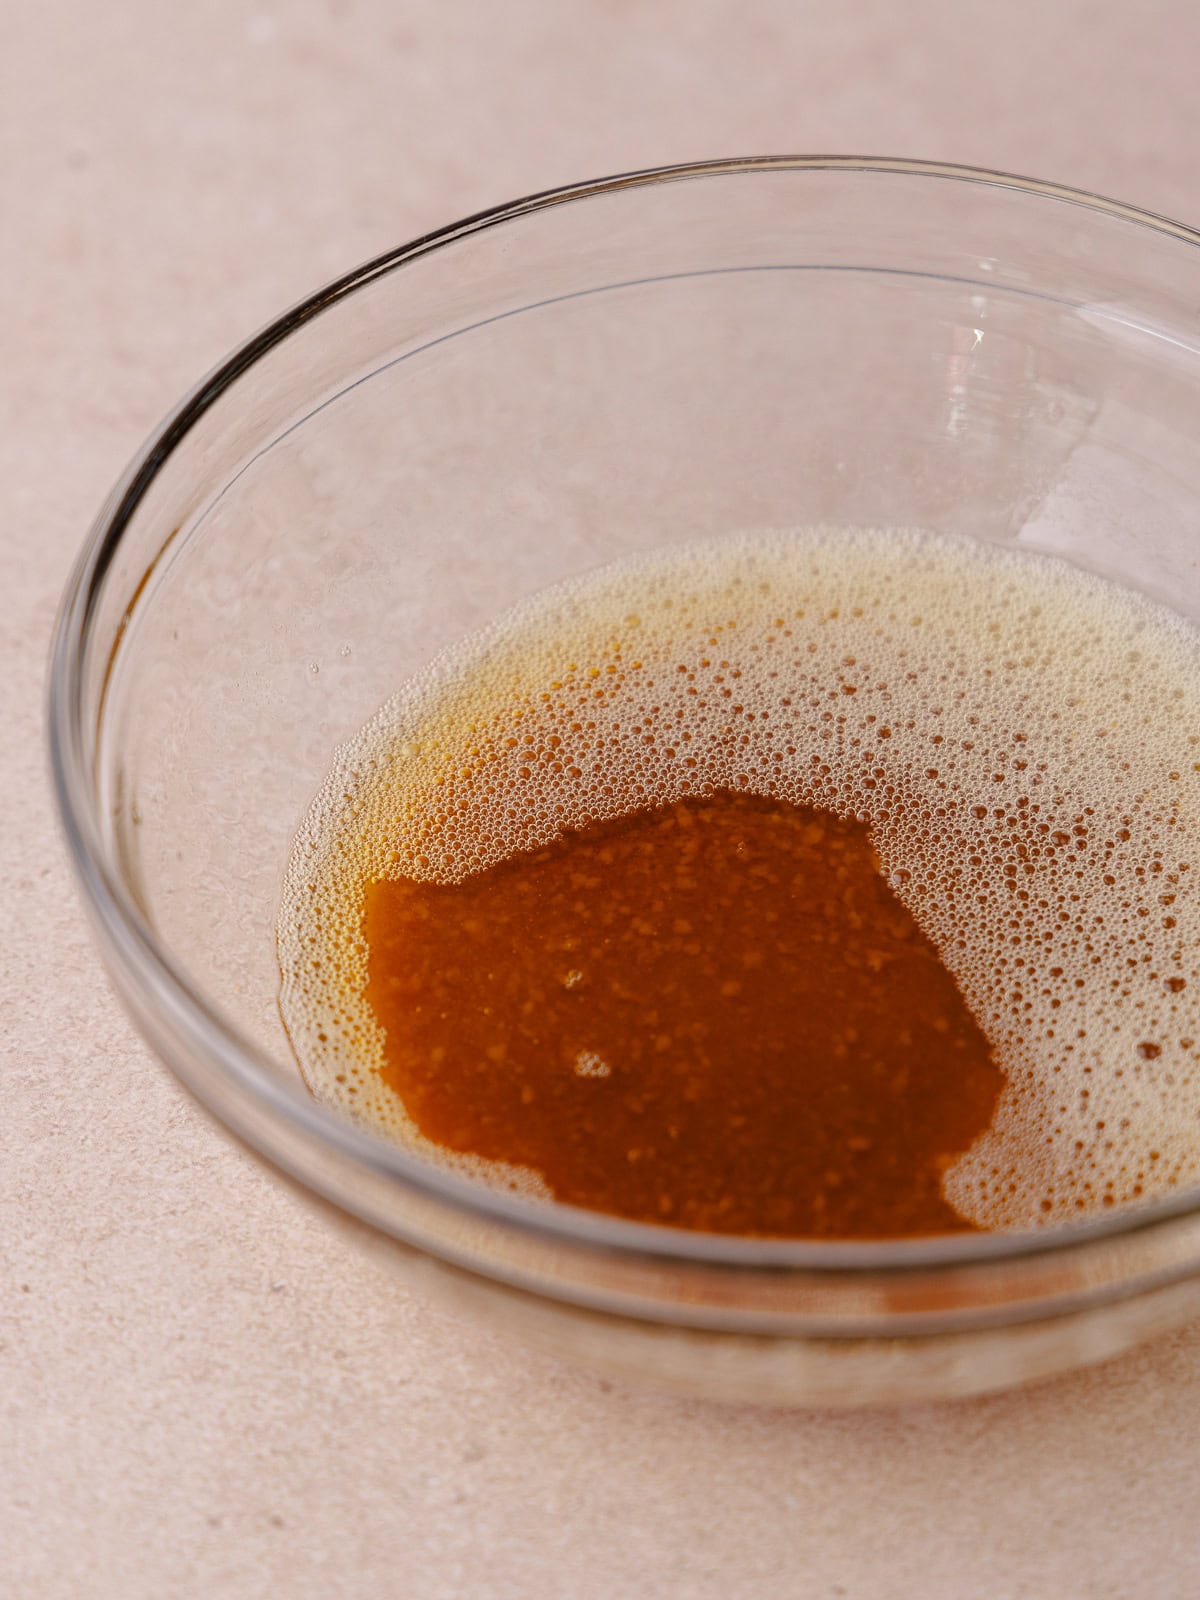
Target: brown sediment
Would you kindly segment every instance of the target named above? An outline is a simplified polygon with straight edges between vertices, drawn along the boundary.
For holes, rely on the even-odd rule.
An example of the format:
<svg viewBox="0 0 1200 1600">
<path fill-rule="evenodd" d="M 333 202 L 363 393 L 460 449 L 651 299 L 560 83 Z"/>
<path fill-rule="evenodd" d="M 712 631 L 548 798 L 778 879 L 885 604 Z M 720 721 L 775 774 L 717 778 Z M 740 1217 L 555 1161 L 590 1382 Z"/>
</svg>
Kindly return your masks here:
<svg viewBox="0 0 1200 1600">
<path fill-rule="evenodd" d="M 747 1235 L 875 1237 L 936 1233 L 971 1227 L 942 1197 L 943 1170 L 989 1124 L 1002 1083 L 981 1030 L 929 941 L 883 879 L 865 825 L 816 808 L 721 792 L 585 828 L 450 886 L 392 878 L 368 887 L 363 930 L 369 954 L 366 997 L 385 1033 L 384 1075 L 425 1137 L 462 1154 L 534 1168 L 560 1200 L 644 1221 Z"/>
</svg>

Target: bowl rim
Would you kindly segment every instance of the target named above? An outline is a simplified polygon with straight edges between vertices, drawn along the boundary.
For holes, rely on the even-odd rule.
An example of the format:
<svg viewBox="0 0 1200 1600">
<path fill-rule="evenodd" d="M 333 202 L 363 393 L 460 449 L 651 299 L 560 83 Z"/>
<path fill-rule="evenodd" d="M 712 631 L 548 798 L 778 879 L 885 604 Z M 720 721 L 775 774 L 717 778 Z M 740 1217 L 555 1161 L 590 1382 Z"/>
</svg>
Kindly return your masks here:
<svg viewBox="0 0 1200 1600">
<path fill-rule="evenodd" d="M 1130 1236 L 1200 1213 L 1200 1185 L 1137 1207 L 1018 1233 L 974 1233 L 879 1241 L 758 1239 L 681 1230 L 614 1217 L 561 1203 L 537 1204 L 436 1167 L 325 1106 L 309 1094 L 300 1077 L 281 1077 L 270 1055 L 228 1022 L 161 945 L 101 837 L 92 766 L 104 720 L 104 687 L 92 728 L 84 719 L 84 682 L 100 592 L 127 529 L 161 469 L 203 415 L 258 361 L 329 308 L 405 265 L 487 229 L 564 204 L 666 183 L 778 173 L 842 172 L 987 186 L 1072 206 L 1134 225 L 1185 245 L 1200 247 L 1200 231 L 1154 213 L 1077 188 L 966 165 L 890 157 L 839 155 L 777 155 L 729 158 L 653 167 L 545 190 L 470 215 L 370 259 L 306 297 L 238 346 L 185 395 L 138 451 L 104 503 L 71 570 L 54 626 L 47 689 L 47 734 L 52 785 L 68 852 L 101 952 L 122 987 L 165 1014 L 201 1055 L 251 1098 L 262 1117 L 283 1121 L 311 1143 L 333 1147 L 340 1157 L 396 1185 L 477 1219 L 555 1244 L 664 1265 L 853 1275 L 978 1267 L 1033 1258 Z M 267 1160 L 344 1209 L 355 1208 L 299 1163 L 289 1161 L 234 1124 L 209 1102 L 209 1109 Z M 152 565 L 129 600 L 113 639 L 101 642 L 112 663 Z M 201 1100 L 206 1098 L 162 1049 L 156 1052 Z M 373 1225 L 404 1238 L 403 1230 L 359 1211 Z"/>
</svg>

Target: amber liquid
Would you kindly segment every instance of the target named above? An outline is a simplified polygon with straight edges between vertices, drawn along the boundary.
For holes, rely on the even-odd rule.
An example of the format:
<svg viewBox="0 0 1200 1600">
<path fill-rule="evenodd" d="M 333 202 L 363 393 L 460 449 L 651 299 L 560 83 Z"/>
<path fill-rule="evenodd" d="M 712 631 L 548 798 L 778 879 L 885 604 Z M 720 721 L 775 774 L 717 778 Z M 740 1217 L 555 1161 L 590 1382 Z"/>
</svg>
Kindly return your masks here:
<svg viewBox="0 0 1200 1600">
<path fill-rule="evenodd" d="M 1193 630 L 1142 599 L 1052 561 L 909 534 L 827 534 L 817 530 L 654 552 L 535 596 L 412 679 L 339 755 L 295 842 L 280 916 L 281 1008 L 307 1080 L 323 1100 L 422 1155 L 490 1183 L 640 1221 L 744 1235 L 860 1238 L 1038 1226 L 1134 1202 L 1200 1176 L 1194 1089 L 1200 1077 L 1200 899 L 1192 885 L 1200 841 L 1200 641 Z"/>
<path fill-rule="evenodd" d="M 640 1220 L 752 1235 L 876 1237 L 949 1231 L 969 1226 L 941 1196 L 943 1170 L 989 1123 L 1002 1083 L 982 1034 L 934 949 L 883 880 L 865 826 L 805 807 L 724 792 L 590 827 L 451 886 L 389 879 L 369 886 L 363 928 L 369 952 L 367 1000 L 387 1035 L 385 1075 L 425 1137 L 454 1151 L 534 1168 L 563 1201 Z"/>
</svg>

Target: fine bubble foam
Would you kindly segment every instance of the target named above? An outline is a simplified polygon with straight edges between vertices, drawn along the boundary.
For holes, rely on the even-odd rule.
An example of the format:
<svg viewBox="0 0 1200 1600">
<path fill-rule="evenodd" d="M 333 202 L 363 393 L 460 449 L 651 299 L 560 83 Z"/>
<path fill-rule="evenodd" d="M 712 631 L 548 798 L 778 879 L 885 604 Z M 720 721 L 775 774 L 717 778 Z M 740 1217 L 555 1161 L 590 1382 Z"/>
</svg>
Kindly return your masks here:
<svg viewBox="0 0 1200 1600">
<path fill-rule="evenodd" d="M 306 1079 L 317 1096 L 445 1163 L 536 1193 L 536 1176 L 447 1154 L 424 1142 L 379 1074 L 385 1041 L 363 998 L 367 953 L 360 931 L 365 884 L 389 876 L 450 883 L 586 823 L 725 787 L 822 807 L 869 822 L 883 870 L 958 982 L 1008 1079 L 993 1125 L 947 1174 L 946 1195 L 964 1215 L 989 1228 L 1034 1227 L 1161 1193 L 1200 1178 L 1200 646 L 1190 627 L 1140 597 L 1052 560 L 906 532 L 816 532 L 727 539 L 641 555 L 539 594 L 440 656 L 341 750 L 295 841 L 280 914 L 281 1008 Z"/>
</svg>

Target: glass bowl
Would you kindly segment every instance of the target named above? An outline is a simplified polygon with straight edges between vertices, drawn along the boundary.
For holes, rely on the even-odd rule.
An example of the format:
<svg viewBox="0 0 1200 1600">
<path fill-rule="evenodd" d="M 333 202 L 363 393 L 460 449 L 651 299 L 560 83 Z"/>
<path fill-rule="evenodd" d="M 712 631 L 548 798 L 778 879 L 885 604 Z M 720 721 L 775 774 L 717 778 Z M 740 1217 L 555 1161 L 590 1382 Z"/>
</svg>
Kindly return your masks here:
<svg viewBox="0 0 1200 1600">
<path fill-rule="evenodd" d="M 304 1090 L 277 1012 L 275 915 L 292 837 L 339 744 L 436 652 L 530 592 L 633 551 L 748 529 L 901 525 L 1050 553 L 1200 618 L 1196 525 L 1200 502 L 1200 235 L 1120 204 L 1003 174 L 895 160 L 787 157 L 716 162 L 638 173 L 546 193 L 482 214 L 403 247 L 336 281 L 252 338 L 194 390 L 146 445 L 104 506 L 70 582 L 57 628 L 49 691 L 55 789 L 74 863 L 110 975 L 147 1040 L 212 1114 L 362 1243 L 453 1304 L 581 1362 L 704 1395 L 789 1403 L 853 1404 L 976 1393 L 1105 1357 L 1200 1310 L 1200 1198 L 1195 1191 L 1066 1228 L 873 1244 L 754 1240 L 683 1233 L 504 1195 L 432 1165 L 324 1108 Z"/>
</svg>

